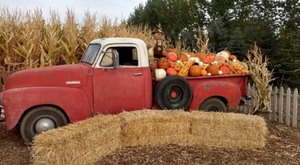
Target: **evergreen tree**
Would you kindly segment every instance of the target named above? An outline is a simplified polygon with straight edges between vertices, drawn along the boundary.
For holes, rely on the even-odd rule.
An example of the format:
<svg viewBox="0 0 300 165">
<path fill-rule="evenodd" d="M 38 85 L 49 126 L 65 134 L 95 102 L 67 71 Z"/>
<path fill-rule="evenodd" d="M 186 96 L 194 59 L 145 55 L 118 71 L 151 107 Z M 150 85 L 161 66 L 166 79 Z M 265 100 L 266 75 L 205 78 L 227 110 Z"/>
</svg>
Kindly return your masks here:
<svg viewBox="0 0 300 165">
<path fill-rule="evenodd" d="M 270 69 L 274 70 L 274 74 L 276 79 L 273 83 L 276 85 L 287 85 L 300 88 L 300 6 L 300 0 L 273 1 L 267 0 L 200 0 L 148 0 L 145 6 L 139 5 L 130 16 L 128 20 L 129 24 L 147 24 L 152 28 L 161 23 L 167 37 L 171 38 L 173 42 L 179 39 L 187 45 L 191 49 L 197 49 L 195 35 L 196 37 L 198 27 L 205 29 L 208 33 L 210 40 L 209 47 L 215 52 L 226 49 L 236 55 L 242 60 L 248 49 L 252 47 L 255 42 L 261 48 L 263 52 L 270 60 Z"/>
</svg>

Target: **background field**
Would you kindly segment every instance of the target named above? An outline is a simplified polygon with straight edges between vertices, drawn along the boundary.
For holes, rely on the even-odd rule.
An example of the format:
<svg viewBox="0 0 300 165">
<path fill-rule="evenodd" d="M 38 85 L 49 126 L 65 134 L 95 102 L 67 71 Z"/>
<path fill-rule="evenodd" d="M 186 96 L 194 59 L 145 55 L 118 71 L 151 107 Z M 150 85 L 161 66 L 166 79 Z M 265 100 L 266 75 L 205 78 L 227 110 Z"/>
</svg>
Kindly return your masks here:
<svg viewBox="0 0 300 165">
<path fill-rule="evenodd" d="M 142 39 L 147 43 L 149 48 L 153 41 L 150 29 L 146 26 L 136 26 L 128 25 L 124 22 L 120 23 L 116 21 L 109 20 L 104 17 L 98 19 L 92 14 L 86 11 L 84 18 L 80 24 L 76 21 L 74 13 L 70 9 L 66 13 L 66 20 L 62 21 L 60 20 L 60 16 L 55 12 L 51 13 L 49 20 L 45 20 L 42 15 L 43 13 L 38 9 L 34 11 L 22 11 L 16 10 L 13 12 L 1 8 L 0 17 L 0 91 L 7 76 L 17 71 L 32 68 L 64 64 L 73 64 L 78 62 L 87 46 L 90 41 L 97 38 L 108 37 L 134 37 Z"/>
</svg>

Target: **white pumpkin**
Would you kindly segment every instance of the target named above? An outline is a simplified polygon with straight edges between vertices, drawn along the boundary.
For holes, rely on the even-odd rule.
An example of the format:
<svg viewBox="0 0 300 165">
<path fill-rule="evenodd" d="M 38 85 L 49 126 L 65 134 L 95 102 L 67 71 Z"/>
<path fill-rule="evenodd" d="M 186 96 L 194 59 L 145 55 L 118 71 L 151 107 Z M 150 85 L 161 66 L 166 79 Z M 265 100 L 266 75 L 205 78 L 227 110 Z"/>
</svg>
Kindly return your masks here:
<svg viewBox="0 0 300 165">
<path fill-rule="evenodd" d="M 230 53 L 230 52 L 225 50 L 223 51 L 222 51 L 216 54 L 216 56 L 223 56 L 227 61 L 229 59 Z"/>
<path fill-rule="evenodd" d="M 159 69 L 155 69 L 155 77 L 157 81 L 158 81 L 166 77 L 166 71 L 164 69 L 160 68 Z"/>
</svg>

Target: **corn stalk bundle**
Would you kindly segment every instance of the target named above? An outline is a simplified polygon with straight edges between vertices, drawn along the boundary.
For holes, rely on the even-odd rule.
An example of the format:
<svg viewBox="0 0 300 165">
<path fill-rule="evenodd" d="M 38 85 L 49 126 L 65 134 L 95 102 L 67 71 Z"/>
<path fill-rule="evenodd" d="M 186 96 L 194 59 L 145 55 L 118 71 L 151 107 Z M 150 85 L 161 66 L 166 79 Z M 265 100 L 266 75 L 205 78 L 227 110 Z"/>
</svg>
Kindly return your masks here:
<svg viewBox="0 0 300 165">
<path fill-rule="evenodd" d="M 268 58 L 263 56 L 262 52 L 261 51 L 256 44 L 255 44 L 253 49 L 248 52 L 246 56 L 247 57 L 246 62 L 248 64 L 249 68 L 249 72 L 251 73 L 251 77 L 254 83 L 254 90 L 250 91 L 251 96 L 254 100 L 255 104 L 255 106 L 252 113 L 254 113 L 258 111 L 267 112 L 271 112 L 271 108 L 270 104 L 271 100 L 271 90 L 269 84 L 272 80 L 272 71 L 269 71 L 267 67 L 268 65 Z"/>
</svg>

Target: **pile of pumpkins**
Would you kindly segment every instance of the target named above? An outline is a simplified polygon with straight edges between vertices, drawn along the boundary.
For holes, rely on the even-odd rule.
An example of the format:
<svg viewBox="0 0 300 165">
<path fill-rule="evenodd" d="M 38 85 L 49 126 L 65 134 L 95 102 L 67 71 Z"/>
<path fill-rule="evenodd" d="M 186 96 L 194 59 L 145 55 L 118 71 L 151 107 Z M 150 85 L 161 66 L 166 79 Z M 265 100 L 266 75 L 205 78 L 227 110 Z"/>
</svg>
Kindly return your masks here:
<svg viewBox="0 0 300 165">
<path fill-rule="evenodd" d="M 165 76 L 169 75 L 176 75 L 184 77 L 191 76 L 191 77 L 208 76 L 220 75 L 243 74 L 247 74 L 249 73 L 247 64 L 238 60 L 236 56 L 231 54 L 228 50 L 224 50 L 216 54 L 214 53 L 200 53 L 184 52 L 178 53 L 175 48 L 168 51 L 163 51 L 163 55 L 166 57 L 159 58 L 154 64 L 155 72 L 155 76 L 156 80 L 162 80 Z"/>
</svg>

